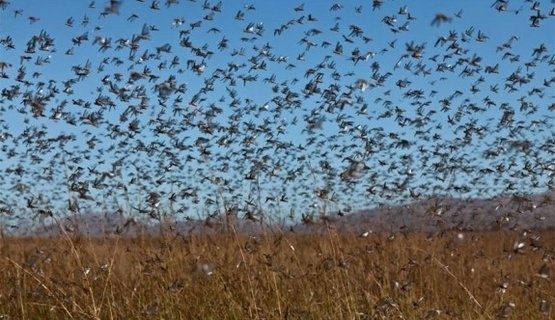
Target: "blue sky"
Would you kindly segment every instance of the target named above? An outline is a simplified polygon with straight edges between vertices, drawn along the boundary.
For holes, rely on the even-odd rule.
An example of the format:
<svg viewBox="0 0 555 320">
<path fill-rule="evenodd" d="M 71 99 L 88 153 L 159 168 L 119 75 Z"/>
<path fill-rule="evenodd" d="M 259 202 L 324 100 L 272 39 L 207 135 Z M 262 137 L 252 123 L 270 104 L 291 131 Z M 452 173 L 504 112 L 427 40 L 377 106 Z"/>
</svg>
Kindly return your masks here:
<svg viewBox="0 0 555 320">
<path fill-rule="evenodd" d="M 553 180 L 545 166 L 554 161 L 548 151 L 554 135 L 554 21 L 552 0 L 536 2 L 508 1 L 505 10 L 499 10 L 505 2 L 431 1 L 385 1 L 376 9 L 367 1 L 221 1 L 154 1 L 126 1 L 112 1 L 114 10 L 108 10 L 111 1 L 51 1 L 47 5 L 33 1 L 9 1 L 0 11 L 0 61 L 4 64 L 1 89 L 19 87 L 21 93 L 11 100 L 1 97 L 2 133 L 10 133 L 0 152 L 0 169 L 5 170 L 0 200 L 18 214 L 18 221 L 34 216 L 41 207 L 64 217 L 68 202 L 79 203 L 81 210 L 112 210 L 120 206 L 127 214 L 143 214 L 133 208 L 153 208 L 148 194 L 160 193 L 160 205 L 153 209 L 191 217 L 237 207 L 242 212 L 264 210 L 280 217 L 347 210 L 415 200 L 410 195 L 449 194 L 465 197 L 491 197 L 500 193 L 545 191 Z M 24 97 L 46 97 L 53 86 L 59 90 L 44 105 L 43 115 L 34 116 Z M 54 44 L 40 51 L 41 40 L 35 41 L 35 52 L 25 52 L 33 37 L 40 40 L 41 30 Z M 133 55 L 127 44 L 145 30 L 149 30 Z M 172 76 L 180 90 L 157 91 Z M 525 81 L 511 88 L 504 85 L 512 73 Z M 102 116 L 95 127 L 83 119 L 95 113 Z M 333 107 L 323 93 L 337 87 Z M 132 72 L 139 76 L 147 67 L 151 76 L 129 81 Z M 60 145 L 59 134 L 73 134 L 75 139 Z M 135 114 L 123 111 L 142 102 L 145 107 Z M 115 103 L 112 107 L 93 104 L 106 97 Z M 532 142 L 532 152 L 519 150 L 522 141 Z M 315 84 L 321 91 L 306 95 L 308 85 Z M 512 122 L 502 123 L 507 110 L 513 110 Z M 280 106 L 288 95 L 299 102 Z M 131 122 L 138 125 L 137 133 L 127 134 Z M 77 72 L 89 67 L 88 75 L 79 80 Z M 26 169 L 24 174 L 13 173 L 18 164 Z M 534 174 L 518 175 L 532 165 Z M 26 132 L 44 132 L 28 140 Z M 530 26 L 538 13 L 545 18 Z M 25 76 L 18 81 L 19 68 L 24 68 Z M 79 100 L 92 103 L 87 109 Z M 77 37 L 87 35 L 78 46 Z M 124 100 L 114 92 L 128 94 Z M 360 83 L 370 85 L 361 91 Z M 14 49 L 7 45 L 10 36 Z"/>
</svg>

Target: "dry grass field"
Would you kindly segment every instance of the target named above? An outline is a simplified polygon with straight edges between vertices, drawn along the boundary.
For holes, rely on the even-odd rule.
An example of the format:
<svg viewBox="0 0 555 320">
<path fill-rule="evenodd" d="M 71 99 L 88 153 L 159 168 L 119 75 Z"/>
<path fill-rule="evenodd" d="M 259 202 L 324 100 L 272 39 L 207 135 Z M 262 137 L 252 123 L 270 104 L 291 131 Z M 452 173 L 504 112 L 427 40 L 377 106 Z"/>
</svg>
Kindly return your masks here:
<svg viewBox="0 0 555 320">
<path fill-rule="evenodd" d="M 555 319 L 555 282 L 551 273 L 554 263 L 555 234 L 551 231 L 514 232 L 510 231 L 448 232 L 432 236 L 417 233 L 390 235 L 371 234 L 364 236 L 329 230 L 323 233 L 307 234 L 268 232 L 255 237 L 233 233 L 222 235 L 166 235 L 158 237 L 115 237 L 95 238 L 63 236 L 55 238 L 2 239 L 0 243 L 0 319 L 317 319 Z"/>
</svg>

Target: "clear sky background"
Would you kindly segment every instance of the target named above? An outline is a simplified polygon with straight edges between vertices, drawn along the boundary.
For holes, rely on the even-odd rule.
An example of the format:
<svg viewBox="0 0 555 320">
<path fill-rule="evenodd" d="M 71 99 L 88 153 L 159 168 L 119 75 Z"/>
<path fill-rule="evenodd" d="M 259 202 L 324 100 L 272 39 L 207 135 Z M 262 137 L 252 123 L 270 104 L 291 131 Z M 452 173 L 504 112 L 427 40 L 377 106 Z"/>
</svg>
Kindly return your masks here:
<svg viewBox="0 0 555 320">
<path fill-rule="evenodd" d="M 414 201 L 433 194 L 449 194 L 459 197 L 492 197 L 499 194 L 543 192 L 553 186 L 555 121 L 554 116 L 555 22 L 554 1 L 251 1 L 48 1 L 2 1 L 0 12 L 0 90 L 1 183 L 0 205 L 6 213 L 0 216 L 7 225 L 17 226 L 37 218 L 45 210 L 62 217 L 71 212 L 122 210 L 126 215 L 168 214 L 179 218 L 200 216 L 229 210 L 242 216 L 263 211 L 277 218 L 354 210 L 385 204 Z"/>
</svg>

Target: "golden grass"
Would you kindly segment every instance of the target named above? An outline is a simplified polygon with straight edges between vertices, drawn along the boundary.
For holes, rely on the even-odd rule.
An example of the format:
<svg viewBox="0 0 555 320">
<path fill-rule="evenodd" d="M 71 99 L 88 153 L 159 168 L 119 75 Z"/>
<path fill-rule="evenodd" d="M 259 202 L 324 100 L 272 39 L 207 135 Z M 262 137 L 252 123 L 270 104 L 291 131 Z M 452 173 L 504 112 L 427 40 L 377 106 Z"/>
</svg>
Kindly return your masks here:
<svg viewBox="0 0 555 320">
<path fill-rule="evenodd" d="M 77 237 L 2 239 L 0 250 L 0 319 L 146 319 L 463 319 L 495 319 L 504 316 L 515 319 L 551 319 L 555 317 L 555 280 L 539 276 L 541 267 L 551 269 L 554 263 L 555 233 L 547 231 L 531 234 L 497 231 L 464 233 L 461 240 L 455 231 L 429 238 L 424 233 L 392 236 L 371 234 L 367 237 L 350 234 L 339 234 L 332 229 L 321 234 L 268 233 L 254 237 L 234 234 L 120 238 L 116 237 L 96 238 Z M 526 244 L 522 250 L 514 250 L 517 242 Z M 540 241 L 532 240 L 532 236 L 540 236 Z"/>
</svg>

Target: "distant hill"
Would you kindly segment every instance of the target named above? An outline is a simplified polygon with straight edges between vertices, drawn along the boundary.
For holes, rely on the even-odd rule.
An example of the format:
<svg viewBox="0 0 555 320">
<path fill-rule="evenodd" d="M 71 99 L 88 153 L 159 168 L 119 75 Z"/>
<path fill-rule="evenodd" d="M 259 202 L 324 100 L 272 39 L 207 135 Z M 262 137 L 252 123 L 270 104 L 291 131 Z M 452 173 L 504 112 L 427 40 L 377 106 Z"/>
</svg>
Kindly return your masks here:
<svg viewBox="0 0 555 320">
<path fill-rule="evenodd" d="M 330 226 L 340 231 L 357 233 L 372 232 L 433 232 L 445 230 L 470 230 L 519 229 L 555 229 L 555 191 L 542 194 L 530 196 L 507 195 L 488 199 L 459 199 L 446 196 L 435 196 L 406 205 L 394 206 L 383 206 L 365 210 L 342 216 L 335 214 L 322 217 L 315 217 L 311 222 L 285 226 L 269 226 L 260 222 L 235 218 L 229 220 L 236 232 L 249 234 L 258 233 L 264 230 L 278 230 L 298 232 L 319 232 Z M 57 222 L 36 228 L 32 233 L 41 236 L 52 236 L 62 234 L 62 227 L 66 232 L 94 236 L 119 234 L 132 236 L 142 234 L 154 235 L 164 232 L 187 234 L 218 233 L 227 229 L 222 217 L 214 217 L 203 220 L 192 220 L 161 223 L 153 220 L 149 222 L 127 217 L 120 213 L 104 214 L 86 213 L 65 218 Z"/>
<path fill-rule="evenodd" d="M 332 216 L 324 220 L 331 220 L 331 225 L 340 230 L 349 230 L 353 232 L 407 232 L 420 231 L 429 232 L 447 230 L 472 230 L 517 229 L 550 229 L 555 228 L 555 191 L 531 196 L 501 196 L 490 199 L 459 199 L 446 196 L 436 196 L 407 205 L 399 206 L 386 206 L 360 211 L 344 217 Z M 312 231 L 313 225 L 297 226 L 298 231 Z"/>
</svg>

